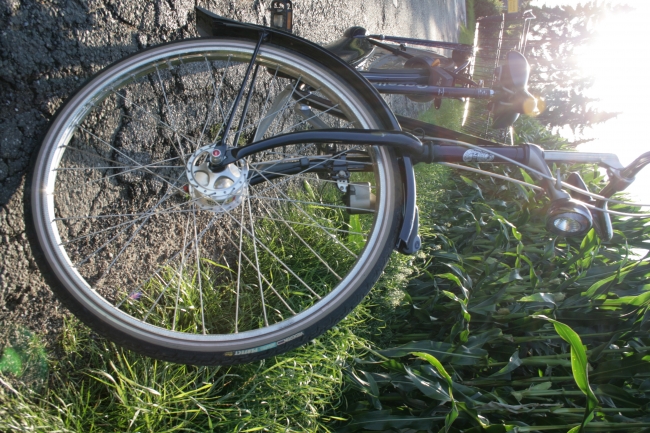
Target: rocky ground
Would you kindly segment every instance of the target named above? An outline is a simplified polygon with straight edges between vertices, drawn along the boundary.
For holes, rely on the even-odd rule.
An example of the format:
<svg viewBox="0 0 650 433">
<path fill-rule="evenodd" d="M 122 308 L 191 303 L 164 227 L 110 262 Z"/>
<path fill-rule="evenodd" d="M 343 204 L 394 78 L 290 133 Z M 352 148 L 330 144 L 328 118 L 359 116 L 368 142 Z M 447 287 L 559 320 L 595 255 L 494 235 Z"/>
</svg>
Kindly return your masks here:
<svg viewBox="0 0 650 433">
<path fill-rule="evenodd" d="M 150 0 L 143 2 L 120 0 L 0 0 L 0 329 L 8 329 L 12 325 L 23 326 L 51 341 L 57 334 L 66 313 L 44 283 L 31 253 L 25 230 L 23 204 L 23 188 L 30 160 L 40 144 L 40 138 L 46 131 L 48 122 L 65 99 L 89 76 L 108 64 L 139 49 L 163 42 L 196 36 L 194 22 L 194 7 L 198 5 L 233 19 L 267 25 L 269 1 L 247 0 Z M 371 0 L 352 2 L 329 0 L 294 0 L 295 33 L 312 41 L 325 42 L 335 39 L 350 25 L 361 25 L 371 32 L 452 41 L 457 39 L 459 23 L 465 18 L 465 0 Z"/>
</svg>

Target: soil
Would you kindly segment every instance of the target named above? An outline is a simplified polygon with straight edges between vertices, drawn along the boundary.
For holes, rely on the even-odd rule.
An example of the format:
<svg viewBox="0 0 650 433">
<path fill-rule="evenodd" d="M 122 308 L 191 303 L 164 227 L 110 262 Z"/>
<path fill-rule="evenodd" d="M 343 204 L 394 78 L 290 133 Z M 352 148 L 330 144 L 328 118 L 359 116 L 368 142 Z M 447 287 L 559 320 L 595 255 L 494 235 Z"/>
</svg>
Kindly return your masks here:
<svg viewBox="0 0 650 433">
<path fill-rule="evenodd" d="M 23 188 L 30 160 L 39 146 L 49 121 L 63 101 L 88 77 L 108 64 L 140 49 L 167 41 L 197 36 L 194 23 L 194 9 L 197 5 L 232 19 L 268 25 L 268 3 L 255 0 L 216 0 L 208 1 L 176 0 L 154 0 L 142 3 L 123 0 L 0 0 L 0 258 L 0 334 L 16 325 L 40 335 L 47 343 L 52 343 L 58 335 L 67 312 L 54 297 L 43 280 L 32 255 L 25 231 L 23 204 Z M 346 2 L 331 0 L 294 0 L 294 33 L 321 44 L 336 39 L 351 25 L 361 25 L 373 33 L 379 33 L 451 41 L 457 40 L 459 25 L 465 18 L 465 0 L 367 0 L 363 2 Z M 8 342 L 0 340 L 0 349 Z M 410 109 L 408 104 L 400 109 Z"/>
</svg>

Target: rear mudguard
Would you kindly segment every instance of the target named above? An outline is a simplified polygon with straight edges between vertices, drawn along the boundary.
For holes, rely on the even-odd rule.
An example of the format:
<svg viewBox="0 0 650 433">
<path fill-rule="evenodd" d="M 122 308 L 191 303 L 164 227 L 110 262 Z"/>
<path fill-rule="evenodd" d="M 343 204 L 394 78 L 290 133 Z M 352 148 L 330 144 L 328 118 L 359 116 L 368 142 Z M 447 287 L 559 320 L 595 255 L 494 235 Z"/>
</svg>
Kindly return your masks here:
<svg viewBox="0 0 650 433">
<path fill-rule="evenodd" d="M 404 189 L 404 215 L 397 242 L 396 248 L 398 252 L 405 254 L 414 254 L 421 248 L 421 241 L 419 235 L 419 213 L 416 204 L 416 186 L 413 165 L 409 156 L 402 156 L 400 168 L 403 181 Z"/>
<path fill-rule="evenodd" d="M 247 23 L 243 23 L 219 16 L 201 7 L 196 7 L 196 24 L 199 35 L 205 37 L 215 36 L 240 38 L 259 41 L 261 31 L 267 35 L 265 41 L 288 48 L 320 63 L 324 63 L 333 71 L 342 76 L 352 84 L 356 90 L 371 102 L 374 110 L 382 123 L 383 129 L 390 131 L 400 131 L 401 129 L 394 115 L 374 87 L 344 61 L 326 49 L 312 42 L 289 33 L 271 28 Z"/>
<path fill-rule="evenodd" d="M 313 58 L 321 63 L 325 63 L 336 73 L 342 76 L 353 85 L 355 89 L 371 102 L 372 107 L 382 123 L 383 128 L 388 131 L 402 131 L 393 113 L 373 86 L 344 61 L 326 49 L 312 42 L 289 33 L 271 28 L 240 22 L 219 16 L 201 7 L 196 7 L 196 24 L 199 35 L 205 37 L 217 36 L 242 38 L 258 41 L 262 31 L 266 36 L 266 41 L 291 49 L 309 58 Z M 395 247 L 400 252 L 407 254 L 413 254 L 419 249 L 418 222 L 418 215 L 415 203 L 415 180 L 413 166 L 409 156 L 400 154 L 399 149 L 397 151 L 400 163 L 400 171 L 404 188 L 403 217 Z"/>
</svg>

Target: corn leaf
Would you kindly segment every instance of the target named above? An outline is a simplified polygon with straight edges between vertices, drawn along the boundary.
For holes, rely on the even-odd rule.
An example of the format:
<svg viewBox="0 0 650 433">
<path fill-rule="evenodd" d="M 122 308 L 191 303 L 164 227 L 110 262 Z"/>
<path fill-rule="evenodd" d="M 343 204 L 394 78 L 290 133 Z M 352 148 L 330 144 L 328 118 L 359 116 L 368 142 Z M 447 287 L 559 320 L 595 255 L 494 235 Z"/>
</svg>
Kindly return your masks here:
<svg viewBox="0 0 650 433">
<path fill-rule="evenodd" d="M 534 316 L 552 323 L 558 335 L 570 345 L 571 349 L 571 365 L 574 379 L 579 389 L 585 394 L 587 401 L 584 414 L 583 419 L 580 425 L 573 428 L 569 431 L 570 433 L 583 431 L 586 424 L 593 419 L 595 410 L 598 405 L 598 401 L 589 384 L 588 373 L 588 365 L 586 351 L 578 334 L 568 326 L 562 323 L 544 316 Z"/>
<path fill-rule="evenodd" d="M 447 433 L 458 416 L 458 406 L 453 396 L 453 383 L 451 377 L 444 368 L 438 359 L 429 354 L 421 352 L 413 352 L 412 355 L 416 356 L 430 363 L 446 381 L 448 386 L 448 392 L 452 407 L 450 412 L 446 415 L 444 431 Z"/>
</svg>

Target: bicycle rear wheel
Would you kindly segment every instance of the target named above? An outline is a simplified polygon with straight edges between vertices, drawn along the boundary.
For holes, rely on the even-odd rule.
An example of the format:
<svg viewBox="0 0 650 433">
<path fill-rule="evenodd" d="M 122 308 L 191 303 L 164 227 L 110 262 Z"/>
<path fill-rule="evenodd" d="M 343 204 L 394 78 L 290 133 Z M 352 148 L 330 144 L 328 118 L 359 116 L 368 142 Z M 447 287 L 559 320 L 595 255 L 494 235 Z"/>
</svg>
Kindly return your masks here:
<svg viewBox="0 0 650 433">
<path fill-rule="evenodd" d="M 306 143 L 265 152 L 230 166 L 227 173 L 209 173 L 204 162 L 211 144 L 219 140 L 256 44 L 245 40 L 208 38 L 171 43 L 149 49 L 117 62 L 96 75 L 65 104 L 51 124 L 33 169 L 28 210 L 36 237 L 35 253 L 51 286 L 70 309 L 88 325 L 115 342 L 152 357 L 190 364 L 231 364 L 247 362 L 283 352 L 315 338 L 343 318 L 362 299 L 380 275 L 395 243 L 401 200 L 400 177 L 391 150 L 368 146 L 316 146 Z M 240 145 L 274 135 L 311 128 L 383 128 L 370 103 L 342 77 L 319 61 L 271 44 L 263 44 L 254 64 L 260 68 L 248 102 L 235 108 L 231 145 Z M 350 182 L 368 186 L 376 201 L 358 214 L 343 202 L 339 183 L 329 177 L 333 161 L 357 160 L 356 170 L 349 170 Z M 331 102 L 331 108 L 307 108 L 299 96 L 305 92 Z"/>
</svg>

